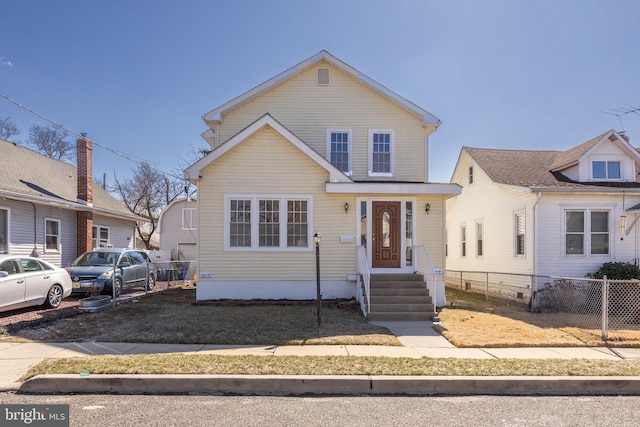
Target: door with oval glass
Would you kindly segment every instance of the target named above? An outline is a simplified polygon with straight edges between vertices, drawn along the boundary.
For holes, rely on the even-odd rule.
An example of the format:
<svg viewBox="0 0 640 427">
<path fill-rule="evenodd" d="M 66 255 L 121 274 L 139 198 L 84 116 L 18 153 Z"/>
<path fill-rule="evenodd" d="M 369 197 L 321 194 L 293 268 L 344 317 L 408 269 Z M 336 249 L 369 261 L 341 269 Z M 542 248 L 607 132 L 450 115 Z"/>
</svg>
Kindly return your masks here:
<svg viewBox="0 0 640 427">
<path fill-rule="evenodd" d="M 387 201 L 374 201 L 372 204 L 373 222 L 372 239 L 372 268 L 400 268 L 401 262 L 401 226 L 400 220 L 401 202 Z"/>
</svg>

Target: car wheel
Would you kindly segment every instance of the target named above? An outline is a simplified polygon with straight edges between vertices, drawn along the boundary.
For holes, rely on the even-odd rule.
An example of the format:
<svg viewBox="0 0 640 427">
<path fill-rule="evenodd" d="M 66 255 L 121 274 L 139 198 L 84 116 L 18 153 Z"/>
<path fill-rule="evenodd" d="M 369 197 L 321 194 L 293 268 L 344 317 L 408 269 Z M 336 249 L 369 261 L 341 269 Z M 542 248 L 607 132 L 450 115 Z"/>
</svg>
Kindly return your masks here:
<svg viewBox="0 0 640 427">
<path fill-rule="evenodd" d="M 120 277 L 116 277 L 114 282 L 115 290 L 115 296 L 118 297 L 122 294 L 123 287 L 122 283 L 122 279 Z"/>
<path fill-rule="evenodd" d="M 49 290 L 44 305 L 47 308 L 55 308 L 59 307 L 62 301 L 63 297 L 63 290 L 60 285 L 54 284 Z"/>
<path fill-rule="evenodd" d="M 149 274 L 147 285 L 147 290 L 152 290 L 155 285 L 155 278 L 153 274 Z"/>
</svg>

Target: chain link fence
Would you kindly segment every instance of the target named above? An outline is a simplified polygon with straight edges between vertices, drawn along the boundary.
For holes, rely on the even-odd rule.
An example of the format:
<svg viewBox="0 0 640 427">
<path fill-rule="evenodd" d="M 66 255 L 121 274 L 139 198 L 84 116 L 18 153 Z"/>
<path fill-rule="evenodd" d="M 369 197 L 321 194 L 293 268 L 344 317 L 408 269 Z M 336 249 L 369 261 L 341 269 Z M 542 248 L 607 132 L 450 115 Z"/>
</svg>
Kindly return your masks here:
<svg viewBox="0 0 640 427">
<path fill-rule="evenodd" d="M 550 312 L 562 313 L 563 326 L 573 327 L 589 330 L 600 331 L 602 340 L 617 341 L 636 340 L 640 338 L 640 280 L 617 280 L 555 277 L 487 272 L 446 271 L 446 286 L 451 289 L 485 295 L 487 302 L 491 298 L 521 302 L 526 309 L 543 315 Z"/>
</svg>

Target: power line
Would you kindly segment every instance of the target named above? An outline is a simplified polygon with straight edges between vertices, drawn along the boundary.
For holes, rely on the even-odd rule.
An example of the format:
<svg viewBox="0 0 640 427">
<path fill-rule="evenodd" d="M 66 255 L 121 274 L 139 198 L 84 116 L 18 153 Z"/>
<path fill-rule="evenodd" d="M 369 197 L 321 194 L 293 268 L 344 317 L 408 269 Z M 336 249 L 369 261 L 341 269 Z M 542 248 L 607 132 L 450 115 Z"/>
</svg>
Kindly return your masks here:
<svg viewBox="0 0 640 427">
<path fill-rule="evenodd" d="M 16 100 L 4 94 L 0 93 L 0 97 L 5 99 L 19 107 L 35 115 L 59 128 L 60 128 L 80 138 L 86 139 L 103 149 L 128 160 L 136 164 L 141 165 L 143 162 L 127 154 L 118 151 L 103 145 L 96 141 L 88 138 L 81 132 L 77 132 L 51 119 L 24 105 Z M 153 170 L 164 175 L 177 179 L 184 180 L 184 176 L 179 176 L 159 170 L 149 164 L 148 166 Z"/>
</svg>

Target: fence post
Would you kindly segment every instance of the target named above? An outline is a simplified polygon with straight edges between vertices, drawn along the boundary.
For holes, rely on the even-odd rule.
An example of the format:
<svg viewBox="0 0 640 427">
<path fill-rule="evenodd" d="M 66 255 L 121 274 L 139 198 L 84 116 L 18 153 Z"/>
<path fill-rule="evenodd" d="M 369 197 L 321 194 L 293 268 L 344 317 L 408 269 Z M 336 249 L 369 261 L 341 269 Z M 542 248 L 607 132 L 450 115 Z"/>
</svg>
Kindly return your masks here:
<svg viewBox="0 0 640 427">
<path fill-rule="evenodd" d="M 607 341 L 608 339 L 608 305 L 609 283 L 606 275 L 603 277 L 602 290 L 602 337 L 601 335 L 602 340 Z"/>
<path fill-rule="evenodd" d="M 463 291 L 463 273 L 464 272 L 460 271 L 460 295 L 462 295 Z"/>
<path fill-rule="evenodd" d="M 486 272 L 486 295 L 485 299 L 488 303 L 489 299 L 489 272 Z"/>
</svg>

